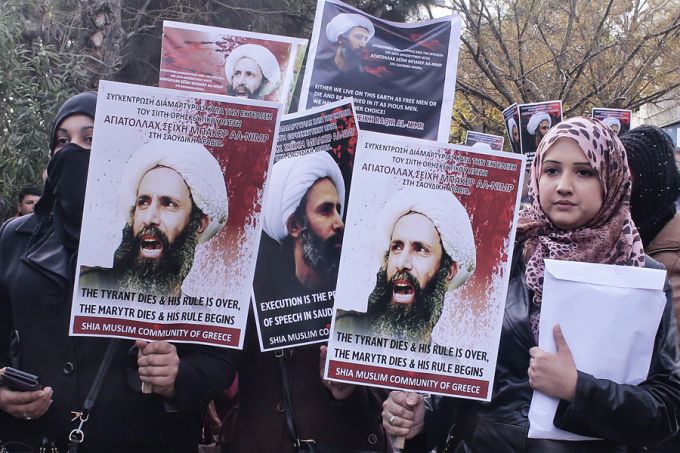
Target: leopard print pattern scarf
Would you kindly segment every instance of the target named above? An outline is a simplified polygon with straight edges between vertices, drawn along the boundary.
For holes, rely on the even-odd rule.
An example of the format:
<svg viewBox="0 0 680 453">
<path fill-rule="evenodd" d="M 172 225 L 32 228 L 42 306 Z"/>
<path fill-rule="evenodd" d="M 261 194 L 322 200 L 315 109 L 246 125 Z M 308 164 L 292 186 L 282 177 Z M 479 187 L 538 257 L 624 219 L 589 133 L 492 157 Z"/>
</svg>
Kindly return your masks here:
<svg viewBox="0 0 680 453">
<path fill-rule="evenodd" d="M 534 294 L 530 311 L 530 325 L 534 339 L 538 341 L 540 310 L 545 267 L 544 260 L 548 259 L 622 265 L 644 266 L 644 253 L 641 238 L 632 220 L 630 211 L 631 179 L 624 147 L 616 135 L 598 120 L 584 117 L 577 117 L 566 120 L 551 128 L 541 142 L 532 161 L 529 192 L 532 202 L 521 211 L 517 235 L 518 241 L 524 241 L 523 259 L 526 265 L 526 282 Z M 603 205 L 598 214 L 584 226 L 571 230 L 562 230 L 553 225 L 540 206 L 538 182 L 541 175 L 542 161 L 548 149 L 560 138 L 569 138 L 576 141 L 584 153 L 600 181 L 604 194 Z"/>
</svg>

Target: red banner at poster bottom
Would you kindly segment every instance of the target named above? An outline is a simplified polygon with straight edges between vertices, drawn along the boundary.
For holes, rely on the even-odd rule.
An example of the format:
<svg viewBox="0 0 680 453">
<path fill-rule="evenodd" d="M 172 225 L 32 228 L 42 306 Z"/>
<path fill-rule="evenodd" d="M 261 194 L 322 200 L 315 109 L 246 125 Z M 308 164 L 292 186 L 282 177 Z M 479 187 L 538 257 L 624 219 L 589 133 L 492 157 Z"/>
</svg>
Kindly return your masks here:
<svg viewBox="0 0 680 453">
<path fill-rule="evenodd" d="M 488 382 L 486 381 L 427 373 L 386 368 L 331 360 L 329 367 L 329 377 L 357 382 L 366 383 L 386 387 L 408 389 L 418 391 L 452 395 L 486 398 L 488 391 Z"/>
<path fill-rule="evenodd" d="M 74 334 L 139 338 L 151 340 L 176 341 L 186 341 L 227 346 L 238 346 L 240 337 L 240 330 L 232 328 L 208 325 L 195 325 L 183 323 L 161 324 L 131 320 L 125 320 L 113 318 L 77 316 L 74 319 Z"/>
</svg>

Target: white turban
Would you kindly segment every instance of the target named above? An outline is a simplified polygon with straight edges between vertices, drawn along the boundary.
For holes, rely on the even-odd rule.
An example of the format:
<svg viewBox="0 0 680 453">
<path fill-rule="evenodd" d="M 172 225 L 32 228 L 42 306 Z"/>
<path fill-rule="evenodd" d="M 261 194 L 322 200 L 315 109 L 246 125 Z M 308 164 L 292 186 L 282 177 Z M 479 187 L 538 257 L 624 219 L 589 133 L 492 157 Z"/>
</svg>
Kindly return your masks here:
<svg viewBox="0 0 680 453">
<path fill-rule="evenodd" d="M 281 81 L 281 70 L 278 62 L 275 56 L 266 48 L 260 45 L 252 44 L 244 44 L 233 50 L 227 57 L 225 61 L 225 69 L 226 77 L 230 85 L 232 84 L 235 66 L 238 61 L 245 57 L 254 60 L 258 65 L 267 81 L 260 91 L 263 96 L 269 95 L 277 89 Z"/>
<path fill-rule="evenodd" d="M 618 118 L 614 117 L 607 117 L 602 120 L 602 124 L 603 123 L 611 128 L 611 127 L 616 126 L 620 129 L 621 129 L 621 124 Z"/>
<path fill-rule="evenodd" d="M 341 35 L 346 33 L 355 27 L 361 27 L 367 29 L 369 34 L 368 39 L 369 40 L 374 36 L 375 32 L 374 26 L 370 20 L 364 16 L 359 14 L 344 13 L 340 13 L 333 18 L 326 26 L 326 35 L 329 41 L 336 43 Z"/>
<path fill-rule="evenodd" d="M 170 141 L 154 140 L 143 145 L 129 160 L 123 172 L 120 188 L 121 213 L 124 219 L 128 222 L 131 211 L 136 205 L 137 193 L 141 180 L 148 171 L 157 167 L 166 167 L 174 170 L 181 176 L 189 188 L 193 200 L 196 205 L 209 219 L 209 223 L 206 229 L 199 238 L 199 243 L 205 242 L 215 235 L 227 222 L 228 208 L 227 192 L 222 169 L 215 158 L 203 145 L 195 143 L 181 143 Z"/>
<path fill-rule="evenodd" d="M 550 116 L 545 112 L 539 112 L 532 115 L 529 120 L 527 127 L 527 132 L 532 135 L 535 135 L 536 130 L 541 122 L 547 121 L 549 129 L 552 125 Z"/>
<path fill-rule="evenodd" d="M 380 213 L 376 227 L 377 248 L 382 260 L 389 249 L 394 226 L 400 218 L 410 213 L 419 213 L 431 220 L 438 232 L 445 251 L 458 266 L 458 270 L 447 290 L 459 288 L 474 272 L 476 265 L 476 248 L 470 219 L 465 209 L 459 201 L 452 193 L 448 192 L 422 188 L 404 188 L 387 201 Z"/>
<path fill-rule="evenodd" d="M 485 142 L 477 142 L 472 145 L 472 148 L 477 149 L 483 151 L 493 151 L 492 147 L 487 143 Z"/>
<path fill-rule="evenodd" d="M 515 120 L 513 119 L 515 118 L 510 118 L 507 122 L 508 133 L 509 133 L 510 138 L 512 138 L 512 132 L 513 128 L 517 128 L 517 125 Z"/>
<path fill-rule="evenodd" d="M 330 178 L 336 188 L 341 206 L 340 216 L 344 213 L 345 187 L 341 171 L 333 158 L 326 152 L 317 152 L 301 156 L 283 159 L 273 165 L 269 179 L 267 191 L 263 204 L 263 230 L 272 238 L 280 243 L 288 236 L 287 222 L 289 218 L 295 211 L 310 187 L 318 180 L 322 178 Z"/>
</svg>

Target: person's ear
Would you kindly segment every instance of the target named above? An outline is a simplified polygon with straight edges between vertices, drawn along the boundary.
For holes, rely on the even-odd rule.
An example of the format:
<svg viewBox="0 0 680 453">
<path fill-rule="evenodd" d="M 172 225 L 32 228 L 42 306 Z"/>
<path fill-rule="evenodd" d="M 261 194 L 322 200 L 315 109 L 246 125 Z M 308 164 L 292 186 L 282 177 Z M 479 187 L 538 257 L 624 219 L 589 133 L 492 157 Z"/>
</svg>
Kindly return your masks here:
<svg viewBox="0 0 680 453">
<path fill-rule="evenodd" d="M 203 214 L 200 219 L 200 223 L 199 227 L 197 231 L 197 235 L 201 235 L 207 228 L 209 224 L 209 220 L 207 215 Z"/>
<path fill-rule="evenodd" d="M 458 263 L 454 261 L 453 260 L 449 267 L 449 272 L 447 273 L 447 277 L 446 277 L 448 282 L 452 281 L 453 279 L 456 275 L 458 271 Z"/>
<path fill-rule="evenodd" d="M 304 229 L 304 225 L 300 222 L 297 216 L 293 214 L 288 219 L 286 225 L 289 236 L 294 238 L 298 238 Z"/>
</svg>

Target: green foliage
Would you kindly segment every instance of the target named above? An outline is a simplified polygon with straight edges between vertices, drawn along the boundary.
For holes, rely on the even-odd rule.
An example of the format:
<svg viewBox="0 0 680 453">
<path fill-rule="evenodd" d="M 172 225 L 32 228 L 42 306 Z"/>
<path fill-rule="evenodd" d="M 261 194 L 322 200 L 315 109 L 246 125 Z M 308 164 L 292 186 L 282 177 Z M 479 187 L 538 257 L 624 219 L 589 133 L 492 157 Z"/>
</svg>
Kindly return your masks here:
<svg viewBox="0 0 680 453">
<path fill-rule="evenodd" d="M 80 82 L 83 77 L 79 55 L 60 53 L 52 46 L 45 46 L 39 41 L 26 43 L 21 39 L 27 31 L 22 9 L 25 2 L 13 0 L 0 0 L 0 55 L 4 55 L 0 60 L 0 101 L 2 105 L 0 113 L 0 197 L 5 198 L 4 212 L 0 212 L 0 219 L 11 215 L 16 203 L 16 197 L 22 185 L 41 182 L 41 173 L 46 167 L 49 155 L 47 139 L 51 121 L 56 109 L 66 98 L 82 89 Z"/>
</svg>

